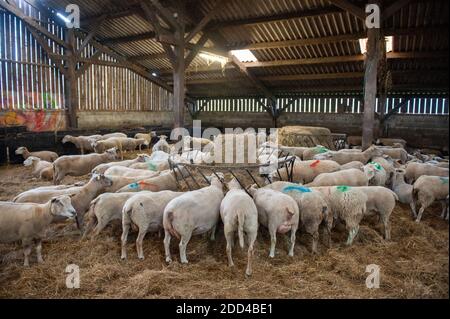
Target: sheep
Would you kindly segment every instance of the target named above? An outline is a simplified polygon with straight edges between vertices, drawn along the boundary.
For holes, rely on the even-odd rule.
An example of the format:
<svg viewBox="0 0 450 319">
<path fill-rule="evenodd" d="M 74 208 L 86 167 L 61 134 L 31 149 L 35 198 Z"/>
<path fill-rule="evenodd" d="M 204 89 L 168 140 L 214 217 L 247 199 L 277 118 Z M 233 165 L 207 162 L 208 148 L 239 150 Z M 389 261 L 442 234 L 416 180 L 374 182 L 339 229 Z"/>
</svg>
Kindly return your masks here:
<svg viewBox="0 0 450 319">
<path fill-rule="evenodd" d="M 298 158 L 303 159 L 303 155 L 305 151 L 309 149 L 309 147 L 295 147 L 281 146 L 280 144 L 279 149 L 292 155 L 295 156 L 300 157 Z M 275 145 L 274 148 L 276 148 Z"/>
<path fill-rule="evenodd" d="M 35 203 L 44 203 L 49 200 L 49 198 L 60 195 L 71 195 L 72 204 L 75 209 L 77 214 L 76 219 L 78 227 L 81 229 L 84 215 L 88 208 L 91 201 L 101 193 L 104 192 L 107 187 L 112 185 L 112 180 L 103 175 L 94 175 L 87 184 L 81 187 L 75 187 L 67 189 L 55 190 L 43 190 L 39 188 L 24 192 L 20 194 L 13 199 L 13 202 L 20 203 L 24 203 L 28 202 Z"/>
<path fill-rule="evenodd" d="M 266 188 L 257 189 L 253 184 L 249 191 L 253 198 L 258 211 L 258 219 L 259 223 L 269 229 L 268 230 L 271 238 L 271 245 L 269 255 L 270 258 L 274 258 L 275 254 L 276 238 L 276 233 L 286 234 L 290 230 L 290 241 L 289 245 L 288 256 L 292 257 L 294 254 L 294 249 L 297 229 L 299 224 L 299 209 L 296 201 L 286 194 Z"/>
<path fill-rule="evenodd" d="M 87 174 L 91 172 L 93 168 L 102 163 L 103 163 L 115 160 L 117 155 L 116 149 L 109 149 L 101 154 L 75 155 L 62 156 L 56 160 L 53 164 L 54 172 L 54 176 L 53 181 L 56 186 L 63 180 L 66 175 L 75 176 L 82 176 Z"/>
<path fill-rule="evenodd" d="M 127 185 L 141 181 L 143 179 L 140 177 L 125 177 L 121 176 L 105 175 L 106 176 L 112 181 L 112 185 L 106 188 L 104 192 L 108 192 L 112 193 L 117 192 L 121 189 Z"/>
<path fill-rule="evenodd" d="M 162 192 L 142 192 L 128 199 L 125 203 L 122 210 L 122 225 L 121 248 L 121 259 L 123 260 L 127 258 L 126 245 L 129 231 L 132 223 L 138 227 L 138 235 L 136 241 L 136 246 L 139 259 L 144 260 L 143 246 L 142 243 L 147 232 L 157 232 L 163 228 L 163 216 L 165 208 L 170 201 L 184 194 L 184 192 L 160 191 Z"/>
<path fill-rule="evenodd" d="M 368 199 L 366 195 L 360 190 L 357 189 L 360 187 L 352 187 L 341 185 L 342 186 L 320 187 L 315 187 L 311 190 L 316 190 L 322 193 L 330 211 L 333 215 L 334 219 L 344 221 L 348 232 L 348 235 L 346 245 L 350 246 L 358 233 L 359 229 L 359 224 L 366 212 L 366 203 Z"/>
<path fill-rule="evenodd" d="M 58 154 L 54 152 L 49 151 L 45 151 L 29 152 L 27 148 L 23 146 L 18 148 L 17 148 L 15 152 L 16 155 L 22 155 L 22 157 L 26 160 L 28 157 L 33 156 L 45 161 L 49 162 L 53 162 L 58 158 Z"/>
<path fill-rule="evenodd" d="M 406 164 L 408 160 L 408 154 L 406 150 L 402 148 L 382 147 L 377 146 L 376 148 L 382 152 L 382 154 L 390 156 L 392 159 L 401 160 L 399 161 L 403 164 Z"/>
<path fill-rule="evenodd" d="M 236 178 L 233 178 L 227 185 L 229 190 L 223 199 L 220 206 L 220 214 L 224 227 L 224 233 L 226 240 L 226 250 L 229 268 L 234 266 L 232 255 L 232 248 L 234 245 L 234 237 L 236 230 L 238 233 L 240 249 L 244 249 L 244 233 L 246 234 L 248 246 L 246 275 L 249 276 L 252 274 L 252 259 L 254 252 L 254 243 L 257 237 L 258 225 L 258 212 L 255 204 L 250 196 L 242 188 Z"/>
<path fill-rule="evenodd" d="M 113 132 L 115 133 L 110 133 L 102 135 L 101 138 L 103 140 L 105 140 L 111 138 L 119 138 L 121 137 L 126 138 L 127 136 L 126 134 L 118 132 Z"/>
<path fill-rule="evenodd" d="M 121 155 L 121 160 L 123 160 L 123 147 L 121 141 L 116 137 L 112 137 L 104 140 L 94 141 L 92 142 L 92 146 L 95 152 L 98 153 L 102 153 L 109 149 L 114 148 L 118 150 L 116 151 L 119 151 Z"/>
<path fill-rule="evenodd" d="M 318 145 L 316 147 L 308 148 L 303 152 L 303 156 L 302 159 L 306 161 L 306 160 L 310 160 L 314 159 L 314 156 L 325 153 L 331 151 L 324 146 Z"/>
<path fill-rule="evenodd" d="M 115 176 L 132 177 L 139 177 L 142 179 L 154 177 L 160 173 L 151 170 L 135 169 L 127 167 L 121 166 L 113 166 L 109 168 L 105 171 L 106 176 L 107 175 Z"/>
<path fill-rule="evenodd" d="M 161 172 L 169 169 L 170 167 L 169 163 L 166 159 L 165 161 L 147 161 L 133 164 L 128 167 L 134 169 L 148 170 L 157 172 Z"/>
<path fill-rule="evenodd" d="M 389 219 L 392 212 L 396 204 L 396 200 L 400 200 L 394 191 L 382 186 L 370 186 L 366 187 L 355 187 L 355 189 L 363 192 L 367 197 L 366 208 L 366 212 L 364 215 L 366 216 L 374 212 L 378 213 L 380 219 L 384 226 L 385 233 L 384 236 L 385 240 L 391 240 L 390 223 Z"/>
<path fill-rule="evenodd" d="M 331 247 L 331 230 L 333 226 L 333 214 L 329 211 L 327 202 L 325 200 L 324 196 L 319 192 L 307 187 L 298 185 L 294 183 L 284 182 L 276 182 L 266 186 L 263 188 L 268 188 L 279 191 L 288 195 L 294 199 L 297 203 L 299 210 L 301 227 L 312 237 L 312 243 L 311 250 L 313 254 L 317 254 L 317 246 L 319 238 L 319 227 L 321 224 L 325 224 L 328 240 L 328 247 Z"/>
<path fill-rule="evenodd" d="M 148 134 L 143 133 L 139 133 L 135 134 L 134 138 L 137 139 L 143 139 L 145 140 L 145 144 L 149 149 L 150 147 L 151 142 L 154 136 L 155 138 L 156 136 L 156 132 L 152 131 Z"/>
<path fill-rule="evenodd" d="M 330 151 L 321 155 L 327 155 L 327 159 L 336 161 L 337 163 L 341 165 L 354 161 L 359 161 L 364 164 L 365 164 L 373 157 L 382 155 L 382 151 L 375 146 L 371 146 L 366 150 L 362 152 L 356 151 L 341 150 L 339 151 Z"/>
<path fill-rule="evenodd" d="M 417 216 L 413 199 L 413 185 L 407 184 L 404 178 L 405 170 L 401 169 L 396 169 L 393 176 L 391 185 L 391 189 L 395 192 L 400 202 L 405 204 L 409 204 L 412 212 L 413 216 Z"/>
<path fill-rule="evenodd" d="M 449 177 L 449 168 L 441 168 L 434 165 L 411 162 L 406 165 L 405 174 L 405 178 L 407 183 L 412 184 L 422 175 L 436 176 Z"/>
<path fill-rule="evenodd" d="M 0 242 L 5 243 L 9 243 L 21 240 L 24 250 L 24 266 L 29 267 L 29 258 L 32 248 L 32 244 L 34 240 L 37 256 L 37 263 L 43 263 L 42 252 L 42 240 L 46 229 L 55 218 L 67 218 L 72 219 L 75 215 L 75 210 L 71 203 L 70 197 L 65 195 L 52 198 L 47 202 L 43 204 L 29 203 L 22 203 L 0 202 Z"/>
<path fill-rule="evenodd" d="M 383 167 L 379 164 L 374 162 L 370 162 L 364 166 L 364 172 L 367 177 L 368 177 L 370 186 L 385 186 L 386 184 L 387 176 L 386 172 Z M 365 186 L 363 185 L 353 185 L 356 186 Z"/>
<path fill-rule="evenodd" d="M 219 221 L 220 207 L 221 202 L 224 196 L 222 183 L 219 178 L 223 179 L 223 175 L 221 176 L 211 175 L 209 178 L 210 186 L 206 187 L 186 193 L 170 201 L 165 208 L 163 216 L 163 225 L 165 233 L 164 243 L 166 262 L 170 263 L 172 260 L 170 253 L 170 245 L 171 237 L 174 236 L 180 239 L 179 247 L 181 263 L 188 263 L 186 256 L 186 247 L 192 235 L 202 234 L 211 231 L 211 240 L 215 240 L 215 232 L 218 221 Z"/>
<path fill-rule="evenodd" d="M 405 148 L 407 143 L 404 139 L 394 138 L 378 138 L 375 144 L 380 145 L 386 146 L 390 146 L 392 147 L 396 144 L 397 144 L 401 145 L 402 148 Z"/>
<path fill-rule="evenodd" d="M 135 151 L 138 146 L 140 152 L 141 150 L 142 145 L 145 145 L 145 139 L 137 139 L 125 137 L 118 137 L 116 138 L 121 145 L 123 151 Z"/>
<path fill-rule="evenodd" d="M 201 138 L 188 136 L 184 136 L 183 141 L 184 145 L 188 145 L 190 149 L 192 144 L 192 149 L 200 150 L 204 149 L 209 150 L 213 147 L 214 147 L 214 143 L 210 140 L 205 138 Z"/>
<path fill-rule="evenodd" d="M 326 160 L 321 160 L 299 161 L 295 160 L 292 174 L 293 182 L 298 182 L 303 184 L 312 182 L 316 176 L 322 173 L 329 173 L 334 172 L 340 170 L 340 165 L 334 161 Z M 287 172 L 284 170 L 280 170 L 281 180 L 287 180 Z M 275 174 L 275 180 L 277 177 Z"/>
<path fill-rule="evenodd" d="M 372 162 L 374 163 L 378 163 L 383 168 L 386 173 L 386 180 L 385 184 L 387 185 L 391 185 L 392 180 L 395 170 L 394 163 L 393 159 L 388 156 L 384 156 L 382 157 L 376 157 L 372 158 Z"/>
<path fill-rule="evenodd" d="M 160 173 L 160 175 L 148 179 L 144 179 L 137 182 L 134 182 L 124 186 L 116 192 L 138 192 L 144 190 L 154 191 L 155 192 L 165 190 L 170 190 L 174 191 L 178 189 L 178 183 L 174 172 L 168 170 Z"/>
<path fill-rule="evenodd" d="M 171 148 L 167 141 L 167 136 L 163 135 L 161 135 L 159 136 L 159 140 L 152 148 L 152 152 L 161 151 L 165 152 L 169 154 L 171 153 Z"/>
<path fill-rule="evenodd" d="M 64 144 L 69 142 L 74 144 L 80 151 L 82 155 L 86 152 L 93 152 L 94 150 L 92 143 L 101 139 L 102 137 L 101 135 L 81 136 L 76 137 L 74 136 L 69 135 L 65 135 L 62 140 L 63 145 Z"/>
<path fill-rule="evenodd" d="M 126 201 L 133 196 L 137 194 L 134 193 L 102 193 L 90 202 L 89 208 L 86 214 L 86 224 L 84 228 L 84 232 L 82 238 L 86 238 L 90 234 L 92 234 L 91 239 L 98 235 L 112 220 L 121 220 L 122 216 L 122 209 Z"/>
<path fill-rule="evenodd" d="M 340 170 L 355 169 L 359 169 L 357 170 L 363 171 L 364 169 L 364 164 L 358 161 L 353 161 L 351 162 L 350 162 L 340 166 Z"/>
<path fill-rule="evenodd" d="M 49 180 L 53 180 L 53 164 L 47 161 L 42 160 L 37 157 L 33 156 L 29 156 L 24 162 L 24 166 L 31 166 L 32 170 L 32 175 L 37 178 Z"/>
<path fill-rule="evenodd" d="M 158 151 L 153 151 L 151 155 L 150 156 L 149 160 L 152 161 L 168 161 L 170 154 L 167 154 L 169 153 L 163 151 L 157 150 Z"/>
<path fill-rule="evenodd" d="M 142 163 L 149 159 L 149 156 L 146 154 L 138 154 L 138 155 L 135 159 L 122 161 L 118 162 L 105 163 L 97 165 L 92 171 L 92 173 L 101 174 L 105 173 L 106 170 L 111 167 L 116 166 L 120 166 L 129 167 L 133 164 L 138 163 Z"/>
<path fill-rule="evenodd" d="M 368 186 L 368 181 L 371 176 L 367 176 L 365 172 L 361 172 L 360 170 L 356 169 L 349 169 L 347 170 L 342 170 L 334 172 L 328 173 L 323 173 L 317 176 L 312 182 L 305 185 L 309 187 L 330 186 L 346 185 L 349 186 Z"/>
<path fill-rule="evenodd" d="M 413 186 L 413 196 L 414 204 L 416 208 L 420 206 L 416 220 L 417 224 L 420 221 L 425 210 L 427 208 L 435 201 L 441 201 L 442 207 L 442 215 L 445 215 L 446 207 L 446 200 L 449 195 L 449 178 L 447 177 L 437 176 L 421 175 L 415 182 Z"/>
</svg>

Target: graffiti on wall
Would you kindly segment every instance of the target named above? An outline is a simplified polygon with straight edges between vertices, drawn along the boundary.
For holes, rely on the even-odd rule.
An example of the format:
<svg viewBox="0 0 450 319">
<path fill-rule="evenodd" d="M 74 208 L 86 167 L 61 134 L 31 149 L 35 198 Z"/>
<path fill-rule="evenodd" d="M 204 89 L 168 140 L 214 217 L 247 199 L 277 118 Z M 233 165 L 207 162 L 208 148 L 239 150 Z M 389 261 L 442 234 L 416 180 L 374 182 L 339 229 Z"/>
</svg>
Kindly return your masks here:
<svg viewBox="0 0 450 319">
<path fill-rule="evenodd" d="M 60 130 L 65 128 L 65 115 L 63 111 L 34 110 L 25 110 L 23 111 L 8 111 L 0 112 L 0 127 L 9 126 L 26 126 L 28 131 L 38 132 L 45 131 L 49 131 Z"/>
</svg>

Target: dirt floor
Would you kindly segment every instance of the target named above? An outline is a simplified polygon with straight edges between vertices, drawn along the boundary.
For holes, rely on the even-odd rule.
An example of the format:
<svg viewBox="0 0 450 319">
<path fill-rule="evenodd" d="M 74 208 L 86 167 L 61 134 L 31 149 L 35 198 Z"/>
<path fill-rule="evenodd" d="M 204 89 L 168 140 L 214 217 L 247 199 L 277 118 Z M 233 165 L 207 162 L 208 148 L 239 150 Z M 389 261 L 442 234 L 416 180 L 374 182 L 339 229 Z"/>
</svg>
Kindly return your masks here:
<svg viewBox="0 0 450 319">
<path fill-rule="evenodd" d="M 449 233 L 448 222 L 439 219 L 440 203 L 424 214 L 423 221 L 418 225 L 411 219 L 407 205 L 398 205 L 392 215 L 392 241 L 387 242 L 382 239 L 382 226 L 376 224 L 377 218 L 366 218 L 352 247 L 344 246 L 346 235 L 344 227 L 338 227 L 332 233 L 333 245 L 329 250 L 324 244 L 319 244 L 319 253 L 316 257 L 310 253 L 310 237 L 298 233 L 294 258 L 288 258 L 285 240 L 278 240 L 276 256 L 272 261 L 268 256 L 270 239 L 266 231 L 261 230 L 258 236 L 254 261 L 254 272 L 251 278 L 245 278 L 246 253 L 237 247 L 233 253 L 236 266 L 232 269 L 227 266 L 223 231 L 219 231 L 215 243 L 203 237 L 194 237 L 188 245 L 188 265 L 179 264 L 177 240 L 173 240 L 171 250 L 175 261 L 169 265 L 165 264 L 162 239 L 155 235 L 148 234 L 144 242 L 145 261 L 137 260 L 134 244 L 135 234 L 130 235 L 127 261 L 120 261 L 120 222 L 110 226 L 94 241 L 80 241 L 78 232 L 72 223 L 52 226 L 43 245 L 44 264 L 36 264 L 34 251 L 31 260 L 31 267 L 24 268 L 20 245 L 10 245 L 0 244 L 0 298 L 7 298 L 449 298 Z M 52 183 L 31 180 L 29 169 L 22 166 L 0 167 L 0 200 L 10 200 L 22 191 Z M 66 289 L 66 266 L 70 264 L 77 264 L 80 268 L 80 289 Z M 371 264 L 379 265 L 381 273 L 379 289 L 366 289 L 366 266 Z M 85 176 L 80 178 L 65 178 L 64 183 L 89 179 Z"/>
</svg>

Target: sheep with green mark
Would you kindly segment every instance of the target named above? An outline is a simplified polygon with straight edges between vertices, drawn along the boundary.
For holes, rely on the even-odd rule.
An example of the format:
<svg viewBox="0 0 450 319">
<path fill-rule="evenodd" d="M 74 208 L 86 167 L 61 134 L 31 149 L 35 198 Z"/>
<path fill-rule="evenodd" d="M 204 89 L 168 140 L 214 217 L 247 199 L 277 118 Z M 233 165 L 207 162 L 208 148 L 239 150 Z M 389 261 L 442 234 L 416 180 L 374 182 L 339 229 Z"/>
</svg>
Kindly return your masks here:
<svg viewBox="0 0 450 319">
<path fill-rule="evenodd" d="M 445 217 L 447 207 L 447 203 L 446 199 L 449 194 L 449 182 L 448 177 L 437 176 L 421 175 L 416 181 L 413 186 L 413 198 L 416 209 L 419 207 L 418 214 L 415 222 L 420 222 L 421 219 L 424 212 L 432 203 L 436 201 L 440 201 L 442 206 L 442 212 L 441 216 Z"/>
</svg>

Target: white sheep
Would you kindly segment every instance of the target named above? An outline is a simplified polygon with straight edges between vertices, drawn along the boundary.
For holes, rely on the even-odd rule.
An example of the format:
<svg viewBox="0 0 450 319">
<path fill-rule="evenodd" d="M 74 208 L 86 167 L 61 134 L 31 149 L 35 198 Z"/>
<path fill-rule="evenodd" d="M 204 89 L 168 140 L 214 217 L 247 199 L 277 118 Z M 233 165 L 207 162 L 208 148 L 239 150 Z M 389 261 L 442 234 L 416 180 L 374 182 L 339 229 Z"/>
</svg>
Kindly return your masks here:
<svg viewBox="0 0 450 319">
<path fill-rule="evenodd" d="M 163 135 L 161 135 L 159 136 L 159 140 L 152 148 L 152 152 L 161 151 L 170 154 L 172 149 L 171 148 L 167 141 L 167 136 Z"/>
<path fill-rule="evenodd" d="M 121 248 L 121 259 L 126 259 L 127 257 L 126 247 L 129 230 L 132 224 L 137 226 L 139 232 L 136 241 L 136 246 L 139 259 L 144 260 L 143 245 L 143 240 L 146 234 L 150 232 L 157 232 L 163 228 L 163 219 L 164 209 L 171 200 L 184 194 L 184 192 L 160 191 L 162 192 L 145 192 L 139 193 L 129 198 L 125 203 L 122 210 L 122 225 Z"/>
<path fill-rule="evenodd" d="M 347 163 L 340 166 L 340 170 L 352 169 L 357 169 L 361 171 L 365 170 L 364 169 L 364 164 L 358 161 L 353 161 L 348 163 Z"/>
<path fill-rule="evenodd" d="M 89 173 L 98 165 L 102 163 L 109 162 L 115 160 L 117 155 L 116 149 L 110 149 L 101 154 L 75 155 L 71 155 L 59 157 L 53 164 L 54 172 L 54 176 L 53 181 L 55 185 L 59 184 L 63 180 L 66 175 L 75 176 L 81 176 L 85 175 Z"/>
<path fill-rule="evenodd" d="M 268 229 L 271 239 L 271 243 L 269 257 L 271 258 L 275 257 L 276 235 L 278 233 L 284 234 L 290 231 L 290 238 L 288 256 L 293 256 L 297 229 L 299 224 L 299 209 L 297 203 L 289 196 L 280 192 L 265 188 L 256 189 L 253 184 L 249 191 L 251 195 L 252 195 L 258 211 L 258 222 Z"/>
<path fill-rule="evenodd" d="M 147 134 L 145 133 L 139 133 L 135 134 L 134 138 L 137 139 L 143 139 L 145 140 L 145 144 L 149 149 L 150 147 L 151 142 L 154 136 L 155 138 L 156 136 L 156 132 L 152 131 L 151 132 Z"/>
<path fill-rule="evenodd" d="M 367 186 L 369 179 L 373 176 L 374 172 L 372 171 L 366 173 L 361 171 L 358 169 L 349 169 L 347 170 L 342 170 L 334 172 L 328 173 L 323 173 L 314 178 L 312 182 L 305 185 L 309 187 L 330 186 L 337 186 L 341 185 L 354 186 Z"/>
<path fill-rule="evenodd" d="M 292 174 L 293 182 L 298 182 L 303 184 L 312 182 L 315 177 L 323 173 L 328 173 L 338 171 L 340 170 L 340 165 L 334 161 L 326 160 L 321 160 L 299 161 L 295 160 Z M 280 170 L 281 180 L 287 180 L 287 175 L 286 170 Z M 278 176 L 274 175 L 275 179 Z"/>
<path fill-rule="evenodd" d="M 118 190 L 118 192 L 137 192 L 145 190 L 157 192 L 158 191 L 166 190 L 170 190 L 174 191 L 178 189 L 178 184 L 177 180 L 173 171 L 168 170 L 160 173 L 160 175 L 151 178 L 145 179 L 139 181 L 124 185 L 123 187 Z"/>
<path fill-rule="evenodd" d="M 447 207 L 446 200 L 449 195 L 449 177 L 421 175 L 416 181 L 413 186 L 413 198 L 416 209 L 420 206 L 416 220 L 419 223 L 426 208 L 427 208 L 435 201 L 440 201 L 442 205 L 442 215 L 445 215 L 446 207 Z"/>
<path fill-rule="evenodd" d="M 117 176 L 130 177 L 139 177 L 142 179 L 150 178 L 159 175 L 159 172 L 151 170 L 145 169 L 147 170 L 141 169 L 136 169 L 123 166 L 112 166 L 105 171 L 105 175 Z"/>
<path fill-rule="evenodd" d="M 29 156 L 24 162 L 24 166 L 29 167 L 27 166 L 31 166 L 32 172 L 32 176 L 36 177 L 37 178 L 48 180 L 53 180 L 53 164 L 47 161 L 41 160 L 40 158 L 33 156 Z"/>
<path fill-rule="evenodd" d="M 54 152 L 48 151 L 43 151 L 29 152 L 27 148 L 22 146 L 17 149 L 16 148 L 15 154 L 18 155 L 22 155 L 22 157 L 26 160 L 28 157 L 33 156 L 38 158 L 44 161 L 50 162 L 54 162 L 58 157 L 58 154 Z"/>
<path fill-rule="evenodd" d="M 395 192 L 400 202 L 405 204 L 409 204 L 412 212 L 413 216 L 417 216 L 414 203 L 413 196 L 413 185 L 406 183 L 404 178 L 405 170 L 401 169 L 396 169 L 393 176 L 391 189 Z"/>
<path fill-rule="evenodd" d="M 86 152 L 92 152 L 94 151 L 94 147 L 92 146 L 93 142 L 98 141 L 103 138 L 102 137 L 101 135 L 79 136 L 75 137 L 76 136 L 67 135 L 63 137 L 62 142 L 64 144 L 69 142 L 74 144 L 80 151 L 82 155 Z"/>
<path fill-rule="evenodd" d="M 100 164 L 93 169 L 92 172 L 94 174 L 103 174 L 109 168 L 115 166 L 117 166 L 132 167 L 130 166 L 136 163 L 142 163 L 148 160 L 149 160 L 149 155 L 145 154 L 138 154 L 138 155 L 135 159 L 129 160 L 120 161 Z"/>
<path fill-rule="evenodd" d="M 411 184 L 418 179 L 418 178 L 423 175 L 449 177 L 449 168 L 441 168 L 434 165 L 411 162 L 406 165 L 405 174 L 405 178 L 407 182 Z"/>
<path fill-rule="evenodd" d="M 319 145 L 315 146 L 317 147 L 306 148 L 308 149 L 304 150 L 302 159 L 306 161 L 307 160 L 313 160 L 314 158 L 314 156 L 321 154 L 326 153 L 330 151 L 329 149 L 323 146 Z"/>
<path fill-rule="evenodd" d="M 242 249 L 244 248 L 244 233 L 247 238 L 248 248 L 247 257 L 248 259 L 246 271 L 246 275 L 249 276 L 252 274 L 252 259 L 254 251 L 254 243 L 257 237 L 258 225 L 258 212 L 253 200 L 242 188 L 238 181 L 234 177 L 227 185 L 229 190 L 221 203 L 220 210 L 220 214 L 224 227 L 224 234 L 227 242 L 226 249 L 228 264 L 230 267 L 234 266 L 232 255 L 232 248 L 234 245 L 234 240 L 235 232 L 237 231 L 239 239 L 239 244 Z"/>
<path fill-rule="evenodd" d="M 224 196 L 222 181 L 216 176 L 211 174 L 210 179 L 211 185 L 194 191 L 188 192 L 176 198 L 169 202 L 164 211 L 163 220 L 163 224 L 165 232 L 164 244 L 166 260 L 169 264 L 172 260 L 170 253 L 170 245 L 171 237 L 174 236 L 180 239 L 179 249 L 180 251 L 180 259 L 181 263 L 188 263 L 186 256 L 186 247 L 192 235 L 198 235 L 211 231 L 211 239 L 215 239 L 215 232 L 218 221 L 219 221 L 220 207 L 221 202 Z M 224 177 L 219 175 L 220 179 Z"/>
<path fill-rule="evenodd" d="M 356 151 L 343 150 L 337 151 L 331 151 L 321 154 L 322 156 L 326 156 L 326 159 L 336 161 L 338 164 L 343 165 L 350 162 L 355 161 L 359 161 L 365 164 L 373 157 L 382 155 L 382 151 L 373 145 L 366 150 L 362 152 Z"/>
<path fill-rule="evenodd" d="M 34 242 L 36 246 L 37 259 L 38 263 L 43 263 L 42 252 L 42 239 L 49 224 L 56 218 L 73 218 L 75 215 L 75 210 L 71 204 L 71 200 L 69 196 L 63 195 L 51 199 L 44 204 L 24 203 L 0 202 L 0 243 L 9 243 L 21 240 L 24 250 L 24 266 L 29 267 L 29 256 L 31 252 L 33 243 Z"/>
<path fill-rule="evenodd" d="M 382 154 L 387 155 L 393 159 L 398 160 L 403 164 L 406 164 L 408 160 L 408 154 L 406 150 L 402 148 L 384 147 L 379 147 L 379 146 L 376 148 L 382 152 Z"/>
<path fill-rule="evenodd" d="M 374 186 L 385 186 L 386 184 L 387 178 L 387 174 L 383 167 L 378 163 L 372 162 L 370 162 L 364 166 L 364 174 L 368 177 L 369 181 L 369 185 Z M 356 186 L 365 186 L 363 185 L 353 185 Z M 346 183 L 342 183 L 343 186 Z"/>
</svg>

